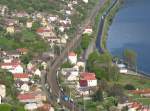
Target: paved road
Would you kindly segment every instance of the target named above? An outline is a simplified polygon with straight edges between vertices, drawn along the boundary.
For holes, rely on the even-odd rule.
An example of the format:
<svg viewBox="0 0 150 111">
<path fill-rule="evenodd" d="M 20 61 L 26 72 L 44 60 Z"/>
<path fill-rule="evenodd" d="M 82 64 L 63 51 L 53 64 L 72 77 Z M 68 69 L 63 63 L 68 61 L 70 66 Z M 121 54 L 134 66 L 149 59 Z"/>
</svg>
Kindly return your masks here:
<svg viewBox="0 0 150 111">
<path fill-rule="evenodd" d="M 62 62 L 65 58 L 67 56 L 68 52 L 74 49 L 80 42 L 82 35 L 83 32 L 85 27 L 87 27 L 91 22 L 92 21 L 96 18 L 95 17 L 105 2 L 105 0 L 99 0 L 99 2 L 93 9 L 90 14 L 90 15 L 84 22 L 81 26 L 82 27 L 78 29 L 75 35 L 76 35 L 70 42 L 66 44 L 66 48 L 62 51 L 61 55 L 55 59 L 54 63 L 52 64 L 49 63 L 48 65 L 47 76 L 47 81 L 46 81 L 51 89 L 52 92 L 51 93 L 49 97 L 49 99 L 51 103 L 51 104 L 55 104 L 57 100 L 58 97 L 60 97 L 60 104 L 66 107 L 71 110 L 78 111 L 80 111 L 80 109 L 75 106 L 77 105 L 74 105 L 70 102 L 65 102 L 62 98 L 65 94 L 61 91 L 57 80 L 57 76 L 56 72 L 62 63 Z M 44 87 L 44 83 L 43 86 L 45 90 L 46 88 Z"/>
</svg>

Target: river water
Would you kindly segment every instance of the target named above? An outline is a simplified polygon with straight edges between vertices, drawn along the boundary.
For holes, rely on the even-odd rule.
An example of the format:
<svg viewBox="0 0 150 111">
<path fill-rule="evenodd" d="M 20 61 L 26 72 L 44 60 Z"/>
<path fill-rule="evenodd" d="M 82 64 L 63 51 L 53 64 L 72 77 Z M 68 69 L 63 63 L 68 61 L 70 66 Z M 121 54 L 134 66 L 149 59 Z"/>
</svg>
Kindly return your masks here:
<svg viewBox="0 0 150 111">
<path fill-rule="evenodd" d="M 123 50 L 127 48 L 135 50 L 137 52 L 137 56 L 138 70 L 144 71 L 146 73 L 150 74 L 150 0 L 124 0 L 125 2 L 124 4 L 115 17 L 108 33 L 107 47 L 110 52 L 113 56 L 117 56 L 122 57 Z"/>
</svg>

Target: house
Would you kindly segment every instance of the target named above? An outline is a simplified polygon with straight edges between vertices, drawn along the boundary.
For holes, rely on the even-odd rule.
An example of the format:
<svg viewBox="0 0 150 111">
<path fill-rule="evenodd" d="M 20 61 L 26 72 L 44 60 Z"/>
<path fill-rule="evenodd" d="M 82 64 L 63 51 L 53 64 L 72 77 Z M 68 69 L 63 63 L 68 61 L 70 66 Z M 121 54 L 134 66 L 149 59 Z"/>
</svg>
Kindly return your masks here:
<svg viewBox="0 0 150 111">
<path fill-rule="evenodd" d="M 28 92 L 30 89 L 29 85 L 27 83 L 23 83 L 25 84 L 21 85 L 21 90 L 24 92 Z"/>
<path fill-rule="evenodd" d="M 1 66 L 2 69 L 5 69 L 12 73 L 23 73 L 23 67 L 19 64 L 21 63 L 15 62 L 11 62 L 13 63 L 2 63 Z"/>
<path fill-rule="evenodd" d="M 2 84 L 0 84 L 0 97 L 4 98 L 6 95 L 6 86 Z"/>
<path fill-rule="evenodd" d="M 119 67 L 119 72 L 122 73 L 126 74 L 128 71 L 125 64 L 117 64 L 118 69 Z"/>
<path fill-rule="evenodd" d="M 16 51 L 6 51 L 5 50 L 4 55 L 10 58 L 19 58 L 20 56 L 20 54 Z"/>
<path fill-rule="evenodd" d="M 85 62 L 79 61 L 78 61 L 76 65 L 77 66 L 78 66 L 80 71 L 85 71 Z"/>
<path fill-rule="evenodd" d="M 65 12 L 67 15 L 71 15 L 71 13 L 72 15 L 71 10 L 65 10 Z"/>
<path fill-rule="evenodd" d="M 136 94 L 146 97 L 150 97 L 150 89 L 140 89 L 136 90 L 131 90 L 128 92 L 132 94 Z"/>
<path fill-rule="evenodd" d="M 80 87 L 92 87 L 97 86 L 97 80 L 95 76 L 95 73 L 83 72 L 81 74 L 80 72 L 80 77 L 79 84 L 80 82 Z"/>
<path fill-rule="evenodd" d="M 144 111 L 142 110 L 141 110 L 143 106 L 139 103 L 138 102 L 134 102 L 128 105 L 128 111 Z"/>
<path fill-rule="evenodd" d="M 55 35 L 53 31 L 52 32 L 52 28 L 45 27 L 41 27 L 37 29 L 36 32 L 37 34 L 43 37 L 54 37 Z"/>
<path fill-rule="evenodd" d="M 79 69 L 77 68 L 72 68 L 75 69 L 71 71 L 66 74 L 66 77 L 67 81 L 75 81 L 79 80 Z"/>
<path fill-rule="evenodd" d="M 15 32 L 15 27 L 12 25 L 10 25 L 6 27 L 6 32 L 12 34 Z"/>
<path fill-rule="evenodd" d="M 76 67 L 72 67 L 74 68 L 63 68 L 62 67 L 61 72 L 64 76 L 68 75 L 66 74 L 71 72 L 73 73 L 75 73 L 73 74 L 78 76 L 79 74 L 79 69 Z"/>
<path fill-rule="evenodd" d="M 37 102 L 46 101 L 46 96 L 44 92 L 40 91 L 32 91 L 34 92 L 23 93 L 25 94 L 20 94 L 16 97 L 18 98 L 20 102 L 24 103 L 28 103 L 35 102 L 36 103 Z"/>
<path fill-rule="evenodd" d="M 33 111 L 37 109 L 38 107 L 36 103 L 27 103 L 26 105 L 25 103 L 24 109 L 28 111 Z"/>
<path fill-rule="evenodd" d="M 77 54 L 76 53 L 72 51 L 73 52 L 69 52 L 68 55 L 68 61 L 72 64 L 76 64 L 77 60 Z"/>
<path fill-rule="evenodd" d="M 42 18 L 41 24 L 43 27 L 48 26 L 48 20 L 47 22 L 46 18 Z"/>
<path fill-rule="evenodd" d="M 89 26 L 85 28 L 83 34 L 92 34 L 93 30 L 91 26 Z"/>
<path fill-rule="evenodd" d="M 50 15 L 47 17 L 49 22 L 53 22 L 57 20 L 58 18 L 59 17 L 54 15 Z"/>
<path fill-rule="evenodd" d="M 36 69 L 34 73 L 34 75 L 36 75 L 40 77 L 41 77 L 41 71 L 38 69 Z"/>
<path fill-rule="evenodd" d="M 60 26 L 59 29 L 60 32 L 64 32 L 65 30 L 66 29 L 62 26 Z"/>
<path fill-rule="evenodd" d="M 28 13 L 24 11 L 21 11 L 16 13 L 16 17 L 22 18 L 23 17 L 29 17 L 29 14 Z"/>
<path fill-rule="evenodd" d="M 28 82 L 30 79 L 31 76 L 32 78 L 32 75 L 24 73 L 15 73 L 14 75 L 13 73 L 14 80 L 19 80 L 24 82 Z"/>
<path fill-rule="evenodd" d="M 19 64 L 15 66 L 12 67 L 14 68 L 7 70 L 10 72 L 14 74 L 15 73 L 23 73 L 23 67 Z"/>
<path fill-rule="evenodd" d="M 26 27 L 28 28 L 32 28 L 33 22 L 34 21 L 28 20 L 26 23 Z"/>
<path fill-rule="evenodd" d="M 43 69 L 46 69 L 47 67 L 47 63 L 46 62 L 42 62 L 41 65 L 42 67 L 43 65 Z"/>
<path fill-rule="evenodd" d="M 28 49 L 26 48 L 19 48 L 15 50 L 22 55 L 23 55 L 28 53 Z"/>
<path fill-rule="evenodd" d="M 85 3 L 88 3 L 88 0 L 81 0 Z"/>
</svg>

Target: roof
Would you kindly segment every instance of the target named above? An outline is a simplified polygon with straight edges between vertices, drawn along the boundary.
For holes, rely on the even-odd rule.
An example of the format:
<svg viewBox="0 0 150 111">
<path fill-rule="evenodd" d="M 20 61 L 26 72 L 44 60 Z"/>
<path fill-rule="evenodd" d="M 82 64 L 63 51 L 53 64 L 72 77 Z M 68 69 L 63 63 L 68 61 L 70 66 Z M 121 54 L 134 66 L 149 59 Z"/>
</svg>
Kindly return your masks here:
<svg viewBox="0 0 150 111">
<path fill-rule="evenodd" d="M 69 56 L 76 56 L 76 53 L 72 51 L 73 52 L 69 52 L 68 55 Z"/>
<path fill-rule="evenodd" d="M 32 75 L 29 74 L 21 73 L 16 73 L 12 75 L 15 77 L 13 78 L 28 78 Z"/>
<path fill-rule="evenodd" d="M 26 48 L 20 48 L 16 49 L 18 52 L 28 52 L 28 49 Z"/>
<path fill-rule="evenodd" d="M 95 73 L 84 72 L 80 74 L 80 79 L 83 80 L 96 80 Z"/>
<path fill-rule="evenodd" d="M 35 97 L 36 96 L 32 93 L 23 93 L 25 94 L 21 94 L 16 97 L 21 100 L 34 99 Z"/>
<path fill-rule="evenodd" d="M 36 31 L 37 33 L 50 32 L 52 30 L 42 27 L 40 29 L 39 27 Z"/>
<path fill-rule="evenodd" d="M 0 65 L 3 66 L 11 66 L 15 67 L 21 64 L 17 62 L 13 62 L 11 63 L 1 63 Z"/>
<path fill-rule="evenodd" d="M 142 90 L 130 90 L 129 92 L 133 94 L 146 94 L 150 93 L 150 89 L 144 89 Z"/>
<path fill-rule="evenodd" d="M 24 100 L 33 99 L 37 98 L 35 97 L 41 95 L 45 96 L 44 92 L 38 91 L 32 91 L 34 92 L 23 93 L 25 94 L 20 94 L 16 97 L 20 100 Z"/>
</svg>

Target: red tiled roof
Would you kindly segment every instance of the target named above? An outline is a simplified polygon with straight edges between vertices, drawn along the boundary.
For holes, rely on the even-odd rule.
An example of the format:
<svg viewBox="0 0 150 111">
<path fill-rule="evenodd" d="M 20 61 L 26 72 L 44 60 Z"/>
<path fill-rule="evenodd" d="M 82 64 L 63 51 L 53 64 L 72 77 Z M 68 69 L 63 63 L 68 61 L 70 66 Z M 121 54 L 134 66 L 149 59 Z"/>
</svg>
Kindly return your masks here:
<svg viewBox="0 0 150 111">
<path fill-rule="evenodd" d="M 21 64 L 17 62 L 13 62 L 11 63 L 1 63 L 0 65 L 3 66 L 13 66 L 15 67 Z"/>
<path fill-rule="evenodd" d="M 142 90 L 130 90 L 129 92 L 133 94 L 146 94 L 150 93 L 150 89 L 144 89 Z"/>
<path fill-rule="evenodd" d="M 35 31 L 38 33 L 49 32 L 52 30 L 44 28 L 42 27 L 43 28 L 39 28 Z"/>
<path fill-rule="evenodd" d="M 12 75 L 15 77 L 13 78 L 28 78 L 32 75 L 29 74 L 21 73 L 16 73 Z"/>
<path fill-rule="evenodd" d="M 18 52 L 28 52 L 28 49 L 26 48 L 20 48 L 16 49 Z"/>
<path fill-rule="evenodd" d="M 80 85 L 80 86 L 84 87 L 88 85 L 87 82 L 87 80 L 81 80 L 79 81 Z"/>
<path fill-rule="evenodd" d="M 95 73 L 84 72 L 80 74 L 81 80 L 96 80 Z"/>
<path fill-rule="evenodd" d="M 133 102 L 131 105 L 131 108 L 141 109 L 142 107 L 142 105 L 141 104 L 137 102 Z"/>
<path fill-rule="evenodd" d="M 26 93 L 24 94 L 20 94 L 16 97 L 20 100 L 21 100 L 34 99 L 35 97 L 35 95 L 31 93 Z"/>
<path fill-rule="evenodd" d="M 69 52 L 68 55 L 69 56 L 76 56 L 76 53 L 72 51 L 73 52 Z"/>
</svg>

